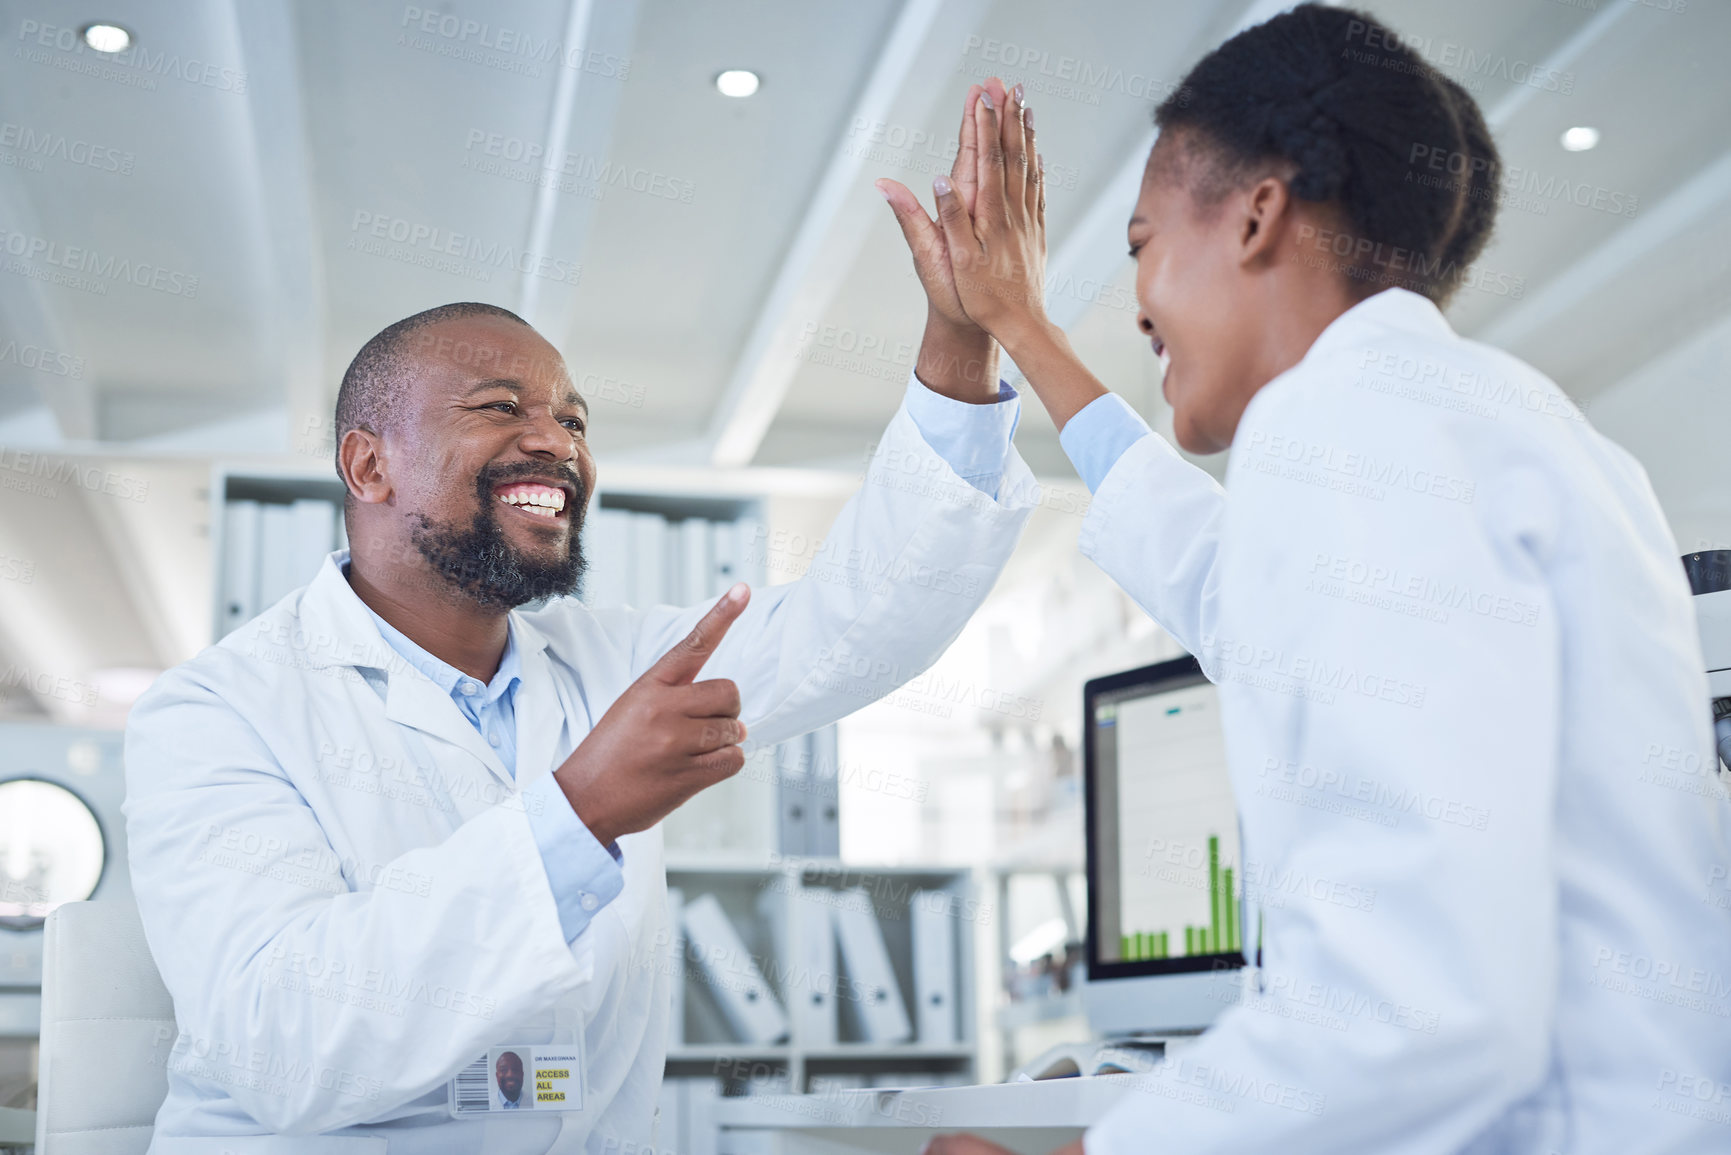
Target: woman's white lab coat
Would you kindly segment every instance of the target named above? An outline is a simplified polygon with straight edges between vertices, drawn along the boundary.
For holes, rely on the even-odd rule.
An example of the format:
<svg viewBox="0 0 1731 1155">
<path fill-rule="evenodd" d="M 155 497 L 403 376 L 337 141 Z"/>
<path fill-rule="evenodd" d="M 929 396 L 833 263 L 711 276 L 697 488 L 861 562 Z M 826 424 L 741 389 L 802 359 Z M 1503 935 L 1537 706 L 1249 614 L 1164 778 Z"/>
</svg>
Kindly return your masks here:
<svg viewBox="0 0 1731 1155">
<path fill-rule="evenodd" d="M 523 674 L 516 700 L 519 778 L 515 782 L 450 697 L 391 651 L 341 573 L 337 554 L 310 585 L 159 681 L 133 708 L 126 741 L 131 868 L 145 929 L 174 1003 L 180 1034 L 158 1048 L 170 1082 L 152 1151 L 463 1152 L 630 1151 L 648 1146 L 666 1049 L 671 957 L 660 827 L 621 839 L 625 887 L 568 946 L 520 791 L 556 767 L 629 684 L 690 629 L 704 608 L 591 612 L 571 598 L 520 616 Z M 1026 467 L 1011 449 L 996 502 L 965 483 L 928 447 L 905 409 L 892 420 L 863 484 L 802 581 L 759 590 L 701 676 L 736 679 L 754 745 L 770 744 L 830 722 L 912 678 L 940 655 L 990 589 L 1038 494 Z M 453 1122 L 446 1113 L 446 1081 L 494 1044 L 574 1041 L 586 1047 L 587 1109 L 580 1114 Z"/>
<path fill-rule="evenodd" d="M 1261 917 L 1261 989 L 1127 1097 L 1085 1140 L 1089 1155 L 1159 1152 L 1565 1153 L 1702 1152 L 1731 1150 L 1731 901 L 1726 793 L 1717 782 L 1703 665 L 1678 551 L 1640 465 L 1596 432 L 1551 381 L 1506 353 L 1459 338 L 1424 297 L 1390 289 L 1336 319 L 1302 361 L 1255 395 L 1236 434 L 1226 492 L 1153 435 L 1136 442 L 1104 477 L 1082 531 L 1082 548 L 1202 661 L 1221 689 L 1230 770 L 1242 820 L 1248 944 Z"/>
</svg>

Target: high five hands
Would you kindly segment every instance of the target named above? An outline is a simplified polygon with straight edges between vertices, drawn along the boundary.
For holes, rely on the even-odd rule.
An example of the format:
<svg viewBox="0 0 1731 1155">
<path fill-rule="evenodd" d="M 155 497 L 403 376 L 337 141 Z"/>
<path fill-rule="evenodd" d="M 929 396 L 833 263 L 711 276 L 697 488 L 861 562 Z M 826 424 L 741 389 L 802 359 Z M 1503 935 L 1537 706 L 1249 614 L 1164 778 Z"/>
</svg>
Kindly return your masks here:
<svg viewBox="0 0 1731 1155">
<path fill-rule="evenodd" d="M 1043 295 L 1046 248 L 1043 166 L 1036 148 L 1032 113 L 1023 102 L 1020 84 L 1008 91 L 997 77 L 970 88 L 959 132 L 957 157 L 950 176 L 933 180 L 939 219 L 930 219 L 912 192 L 898 182 L 885 178 L 875 182 L 895 212 L 932 308 L 957 325 L 976 326 L 1011 347 L 1020 335 L 1046 326 Z"/>
</svg>

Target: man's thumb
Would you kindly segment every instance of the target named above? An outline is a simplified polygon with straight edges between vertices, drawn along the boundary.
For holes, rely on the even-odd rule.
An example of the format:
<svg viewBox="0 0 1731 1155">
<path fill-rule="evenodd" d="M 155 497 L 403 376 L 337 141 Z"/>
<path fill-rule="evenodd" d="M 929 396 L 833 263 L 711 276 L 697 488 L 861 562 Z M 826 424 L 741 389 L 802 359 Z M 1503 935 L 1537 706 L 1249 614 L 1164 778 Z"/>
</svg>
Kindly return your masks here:
<svg viewBox="0 0 1731 1155">
<path fill-rule="evenodd" d="M 893 211 L 910 249 L 917 259 L 939 240 L 936 224 L 928 217 L 916 197 L 903 185 L 893 179 L 883 178 L 873 182 Z"/>
</svg>

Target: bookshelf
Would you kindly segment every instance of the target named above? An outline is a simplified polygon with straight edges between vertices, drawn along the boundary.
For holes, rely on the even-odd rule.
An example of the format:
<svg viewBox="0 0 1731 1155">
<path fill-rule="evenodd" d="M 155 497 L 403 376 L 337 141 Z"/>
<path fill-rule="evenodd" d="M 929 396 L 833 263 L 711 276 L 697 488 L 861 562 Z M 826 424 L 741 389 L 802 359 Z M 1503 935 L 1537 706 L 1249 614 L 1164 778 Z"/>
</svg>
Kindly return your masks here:
<svg viewBox="0 0 1731 1155">
<path fill-rule="evenodd" d="M 341 517 L 344 487 L 328 466 L 293 469 L 266 469 L 218 463 L 213 469 L 210 489 L 213 580 L 212 641 L 222 638 L 313 578 L 329 551 L 347 545 Z"/>
<path fill-rule="evenodd" d="M 857 1025 L 841 1013 L 835 1040 L 804 1038 L 798 1016 L 792 1016 L 789 1038 L 769 1044 L 736 1042 L 700 968 L 689 961 L 675 972 L 684 982 L 682 1019 L 675 1026 L 668 1053 L 667 1078 L 715 1081 L 724 1096 L 767 1090 L 804 1094 L 849 1085 L 969 1084 L 978 1079 L 974 925 L 991 917 L 980 904 L 971 871 L 949 867 L 856 867 L 830 860 L 789 858 L 761 866 L 671 859 L 667 869 L 668 884 L 689 902 L 704 894 L 714 895 L 778 997 L 784 1000 L 797 969 L 777 957 L 771 918 L 784 917 L 795 928 L 794 904 L 803 902 L 844 903 L 847 892 L 865 892 L 882 933 L 898 990 L 914 1027 L 914 1038 L 899 1042 L 874 1043 L 860 1038 Z M 953 1005 L 956 1017 L 954 1038 L 936 1044 L 918 1039 L 914 950 L 910 905 L 918 894 L 935 910 L 941 905 L 954 934 Z M 852 978 L 839 954 L 835 989 L 844 990 Z"/>
</svg>

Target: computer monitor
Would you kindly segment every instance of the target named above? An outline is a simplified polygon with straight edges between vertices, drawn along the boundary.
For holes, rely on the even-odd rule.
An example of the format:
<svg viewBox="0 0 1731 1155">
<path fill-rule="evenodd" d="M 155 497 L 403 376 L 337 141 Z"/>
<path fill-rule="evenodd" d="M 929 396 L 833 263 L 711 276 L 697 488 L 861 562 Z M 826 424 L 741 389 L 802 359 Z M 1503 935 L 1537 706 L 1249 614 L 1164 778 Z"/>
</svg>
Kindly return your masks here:
<svg viewBox="0 0 1731 1155">
<path fill-rule="evenodd" d="M 1088 908 L 1086 1009 L 1093 1029 L 1107 1036 L 1156 1036 L 1200 1031 L 1237 1000 L 1246 953 L 1244 938 L 1255 933 L 1241 916 L 1242 868 L 1236 807 L 1226 764 L 1218 695 L 1194 658 L 1186 657 L 1088 681 L 1084 691 L 1084 780 Z"/>
</svg>

